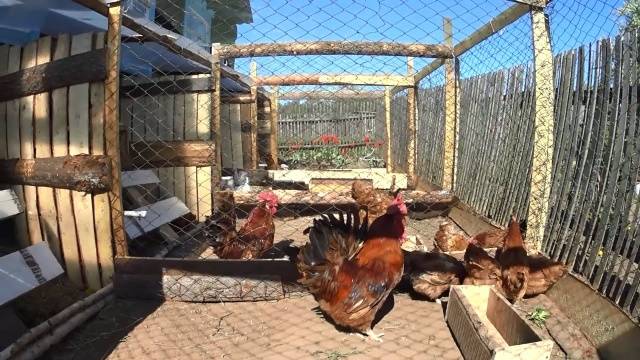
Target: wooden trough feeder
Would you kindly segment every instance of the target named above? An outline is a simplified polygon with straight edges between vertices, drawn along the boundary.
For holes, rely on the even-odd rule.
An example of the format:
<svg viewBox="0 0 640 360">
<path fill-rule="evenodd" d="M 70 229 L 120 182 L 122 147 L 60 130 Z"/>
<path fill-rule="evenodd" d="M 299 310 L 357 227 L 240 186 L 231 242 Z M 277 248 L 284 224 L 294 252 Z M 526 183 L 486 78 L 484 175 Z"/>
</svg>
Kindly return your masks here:
<svg viewBox="0 0 640 360">
<path fill-rule="evenodd" d="M 460 285 L 451 288 L 449 301 L 446 312 L 446 320 L 456 340 L 463 355 L 467 359 L 526 359 L 537 360 L 550 359 L 554 344 L 553 340 L 542 340 L 535 332 L 514 310 L 508 301 L 496 292 L 492 286 L 482 286 Z"/>
</svg>

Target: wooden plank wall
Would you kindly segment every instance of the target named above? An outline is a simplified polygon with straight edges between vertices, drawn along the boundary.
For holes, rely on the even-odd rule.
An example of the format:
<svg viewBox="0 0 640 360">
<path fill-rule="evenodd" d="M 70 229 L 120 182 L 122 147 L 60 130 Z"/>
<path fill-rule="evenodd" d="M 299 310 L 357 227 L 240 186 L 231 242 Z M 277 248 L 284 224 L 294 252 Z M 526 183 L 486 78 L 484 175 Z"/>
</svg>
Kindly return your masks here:
<svg viewBox="0 0 640 360">
<path fill-rule="evenodd" d="M 211 126 L 210 122 L 211 96 L 207 93 L 176 93 L 130 98 L 121 93 L 121 126 L 128 129 L 131 143 L 143 141 L 182 140 L 211 140 Z M 155 170 L 164 189 L 184 202 L 200 222 L 211 214 L 211 181 L 212 171 L 211 167 L 167 167 Z M 243 168 L 241 121 L 243 116 L 251 116 L 251 104 L 222 104 L 221 108 L 222 158 L 224 168 Z M 191 78 L 208 77 L 209 74 L 194 75 L 162 76 L 145 77 L 124 75 L 121 86 L 134 86 L 169 80 Z M 141 154 L 131 153 L 134 158 Z"/>
<path fill-rule="evenodd" d="M 435 86 L 430 88 L 418 90 L 417 119 L 417 154 L 416 175 L 421 181 L 433 184 L 442 184 L 443 176 L 443 157 L 435 155 L 443 153 L 444 137 L 444 86 Z M 427 154 L 434 154 L 433 156 L 423 156 Z"/>
<path fill-rule="evenodd" d="M 16 237 L 22 247 L 46 240 L 58 260 L 64 267 L 69 278 L 77 285 L 95 290 L 111 282 L 113 267 L 112 242 L 108 194 L 92 195 L 67 190 L 28 186 L 15 186 L 14 189 L 25 205 L 26 212 L 14 218 L 16 226 Z M 104 154 L 104 83 L 79 84 L 0 103 L 0 158 L 42 158 L 85 153 Z M 4 74 L 105 47 L 105 33 L 86 33 L 72 36 L 44 37 L 23 46 L 0 46 L 0 74 Z"/>
<path fill-rule="evenodd" d="M 391 129 L 392 157 L 392 169 L 396 172 L 406 172 L 407 152 L 407 105 L 406 90 L 403 91 L 393 96 L 391 103 Z"/>
<path fill-rule="evenodd" d="M 526 217 L 529 186 L 528 173 L 530 165 L 532 136 L 532 99 L 531 68 L 518 67 L 513 69 L 500 71 L 467 79 L 461 82 L 459 129 L 458 165 L 456 186 L 454 190 L 461 200 L 481 214 L 501 224 L 506 224 L 511 214 L 515 213 L 520 218 Z"/>
<path fill-rule="evenodd" d="M 640 118 L 638 114 L 638 33 L 628 33 L 613 39 L 607 39 L 558 55 L 555 60 L 556 94 L 554 165 L 551 193 L 550 213 L 542 249 L 554 258 L 566 262 L 577 272 L 629 314 L 636 318 L 640 313 L 640 304 L 636 300 L 640 295 L 640 273 L 637 265 L 640 261 L 640 194 Z"/>
</svg>

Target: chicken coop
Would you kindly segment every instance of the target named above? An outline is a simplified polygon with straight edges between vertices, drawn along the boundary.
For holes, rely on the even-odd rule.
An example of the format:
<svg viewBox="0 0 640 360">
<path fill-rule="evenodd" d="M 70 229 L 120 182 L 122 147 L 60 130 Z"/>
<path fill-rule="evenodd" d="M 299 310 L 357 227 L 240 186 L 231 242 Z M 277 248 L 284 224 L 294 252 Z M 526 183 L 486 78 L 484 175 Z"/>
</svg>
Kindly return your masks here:
<svg viewBox="0 0 640 360">
<path fill-rule="evenodd" d="M 79 344 L 95 343 L 89 358 L 253 357 L 258 358 L 469 358 L 471 353 L 530 358 L 544 345 L 549 358 L 625 358 L 638 350 L 640 307 L 640 115 L 638 107 L 639 0 L 552 1 L 548 0 L 422 1 L 106 0 L 0 1 L 0 216 L 6 235 L 0 259 L 0 278 L 19 268 L 33 281 L 13 276 L 11 290 L 0 296 L 0 311 L 15 312 L 24 329 L 7 341 L 0 358 L 77 357 Z M 348 335 L 325 314 L 300 279 L 300 251 L 310 242 L 309 230 L 322 215 L 348 213 L 371 222 L 376 205 L 400 194 L 407 208 L 402 253 L 438 251 L 438 233 L 448 230 L 465 240 L 463 249 L 439 249 L 464 264 L 466 243 L 486 231 L 505 235 L 512 216 L 518 221 L 528 255 L 542 254 L 569 272 L 519 307 L 512 307 L 496 292 L 463 286 L 438 301 L 425 300 L 408 286 L 410 270 L 379 310 L 374 326 L 387 334 L 379 346 Z M 458 335 L 472 321 L 492 323 L 491 329 Z M 545 328 L 531 318 L 541 307 L 552 312 Z M 364 197 L 356 196 L 357 185 L 368 189 Z"/>
</svg>

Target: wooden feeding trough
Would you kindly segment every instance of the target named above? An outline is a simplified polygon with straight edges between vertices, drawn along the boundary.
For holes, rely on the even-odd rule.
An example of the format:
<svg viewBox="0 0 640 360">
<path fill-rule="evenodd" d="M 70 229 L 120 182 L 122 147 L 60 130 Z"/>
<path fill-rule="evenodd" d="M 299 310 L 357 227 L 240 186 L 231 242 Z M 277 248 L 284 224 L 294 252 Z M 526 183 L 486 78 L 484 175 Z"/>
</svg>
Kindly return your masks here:
<svg viewBox="0 0 640 360">
<path fill-rule="evenodd" d="M 534 360 L 550 359 L 554 344 L 553 340 L 542 340 L 536 333 L 515 311 L 506 299 L 497 293 L 492 286 L 476 286 L 462 285 L 452 287 L 446 313 L 446 319 L 464 357 L 468 359 L 529 359 Z"/>
</svg>

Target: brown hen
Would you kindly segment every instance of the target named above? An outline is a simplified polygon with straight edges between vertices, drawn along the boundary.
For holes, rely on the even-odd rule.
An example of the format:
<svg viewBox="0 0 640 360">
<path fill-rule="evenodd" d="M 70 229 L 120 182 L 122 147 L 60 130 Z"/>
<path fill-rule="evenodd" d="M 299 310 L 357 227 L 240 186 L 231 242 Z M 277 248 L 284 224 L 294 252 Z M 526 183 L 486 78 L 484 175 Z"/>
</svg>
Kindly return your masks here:
<svg viewBox="0 0 640 360">
<path fill-rule="evenodd" d="M 469 243 L 467 236 L 463 233 L 457 230 L 452 222 L 446 221 L 440 224 L 439 228 L 434 237 L 434 247 L 438 250 L 443 252 L 464 251 L 467 247 Z"/>
<path fill-rule="evenodd" d="M 468 285 L 501 285 L 501 273 L 499 263 L 483 249 L 477 245 L 470 243 L 466 250 L 464 257 L 464 264 L 467 274 L 463 284 Z"/>
<path fill-rule="evenodd" d="M 388 207 L 394 199 L 398 192 L 394 193 L 375 189 L 371 183 L 363 180 L 355 180 L 352 185 L 351 195 L 360 208 L 359 215 L 361 223 L 365 217 L 365 211 L 368 218 L 368 225 L 370 225 L 379 217 L 385 214 Z M 394 191 L 395 183 L 395 176 L 394 178 L 391 191 Z"/>
<path fill-rule="evenodd" d="M 567 274 L 568 271 L 565 265 L 560 262 L 553 261 L 543 256 L 539 255 L 529 257 L 528 262 L 530 270 L 525 296 L 532 296 L 542 294 L 549 290 L 554 284 Z"/>
<path fill-rule="evenodd" d="M 466 273 L 464 266 L 460 261 L 449 255 L 441 253 L 427 253 L 418 251 L 404 252 L 404 275 L 409 278 L 413 290 L 418 293 L 433 301 L 439 298 L 449 289 L 451 285 L 457 285 L 461 284 L 465 277 Z"/>
<path fill-rule="evenodd" d="M 525 248 L 524 243 L 520 229 L 520 225 L 513 215 L 508 227 L 503 246 L 497 253 L 496 257 L 501 266 L 502 276 L 502 288 L 506 297 L 513 302 L 520 300 L 525 296 L 529 278 L 529 269 L 527 252 Z"/>
</svg>

